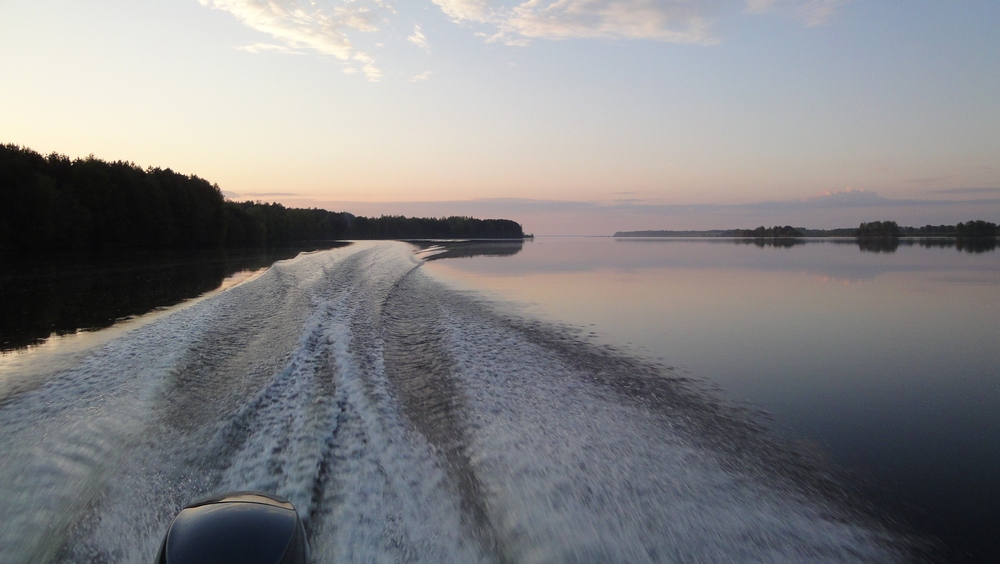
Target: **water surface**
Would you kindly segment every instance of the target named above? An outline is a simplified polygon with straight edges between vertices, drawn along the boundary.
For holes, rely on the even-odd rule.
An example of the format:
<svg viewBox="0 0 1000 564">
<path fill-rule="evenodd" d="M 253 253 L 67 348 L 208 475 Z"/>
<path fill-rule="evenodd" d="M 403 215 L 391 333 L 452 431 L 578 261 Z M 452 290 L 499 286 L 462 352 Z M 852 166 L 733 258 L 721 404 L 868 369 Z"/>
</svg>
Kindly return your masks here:
<svg viewBox="0 0 1000 564">
<path fill-rule="evenodd" d="M 260 275 L 228 289 L 153 315 L 153 319 L 83 347 L 67 363 L 37 365 L 38 355 L 23 355 L 27 362 L 2 367 L 4 377 L 19 382 L 30 372 L 32 386 L 0 389 L 0 562 L 151 562 L 172 518 L 184 503 L 213 492 L 254 489 L 290 498 L 302 518 L 315 562 L 625 562 L 836 561 L 905 562 L 920 548 L 861 504 L 811 460 L 762 433 L 741 410 L 730 408 L 676 372 L 511 309 L 508 304 L 454 288 L 436 278 L 407 243 L 370 241 L 280 261 Z M 454 261 L 504 261 L 532 255 L 493 245 L 483 256 Z M 453 256 L 480 254 L 467 246 Z"/>
<path fill-rule="evenodd" d="M 482 256 L 429 262 L 427 270 L 459 287 L 488 292 L 500 300 L 517 302 L 526 314 L 577 327 L 582 336 L 661 361 L 716 388 L 733 403 L 748 403 L 769 413 L 774 430 L 836 463 L 851 482 L 867 486 L 877 501 L 902 515 L 917 531 L 942 539 L 955 559 L 1000 560 L 1000 484 L 1000 286 L 1000 255 L 993 246 L 956 246 L 953 240 L 880 244 L 825 240 L 793 245 L 752 244 L 745 241 L 691 239 L 538 238 L 510 257 Z"/>
<path fill-rule="evenodd" d="M 24 256 L 0 256 L 0 351 L 16 350 L 43 343 L 50 338 L 103 329 L 122 321 L 210 292 L 226 288 L 267 267 L 275 261 L 290 258 L 308 248 L 279 248 L 274 249 L 174 251 L 94 254 L 64 253 L 43 253 Z"/>
</svg>

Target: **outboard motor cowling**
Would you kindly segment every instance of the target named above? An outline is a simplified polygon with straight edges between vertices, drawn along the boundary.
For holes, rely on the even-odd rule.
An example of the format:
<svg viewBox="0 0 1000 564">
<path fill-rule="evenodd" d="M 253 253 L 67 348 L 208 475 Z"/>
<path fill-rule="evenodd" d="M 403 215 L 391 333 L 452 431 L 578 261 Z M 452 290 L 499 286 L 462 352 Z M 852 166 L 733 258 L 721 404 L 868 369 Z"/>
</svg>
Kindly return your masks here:
<svg viewBox="0 0 1000 564">
<path fill-rule="evenodd" d="M 251 491 L 240 491 L 218 495 L 196 501 L 186 506 L 173 520 L 166 534 L 157 559 L 157 564 L 214 564 L 229 563 L 262 564 L 305 564 L 307 557 L 308 549 L 302 524 L 294 507 L 288 500 L 274 495 Z"/>
</svg>

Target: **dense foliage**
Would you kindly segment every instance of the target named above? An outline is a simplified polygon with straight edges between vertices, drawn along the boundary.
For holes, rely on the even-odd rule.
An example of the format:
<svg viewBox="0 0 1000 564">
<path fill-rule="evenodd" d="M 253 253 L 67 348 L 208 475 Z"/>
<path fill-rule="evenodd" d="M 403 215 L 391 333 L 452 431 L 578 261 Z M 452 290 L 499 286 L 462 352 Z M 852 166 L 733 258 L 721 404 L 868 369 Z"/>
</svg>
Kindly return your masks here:
<svg viewBox="0 0 1000 564">
<path fill-rule="evenodd" d="M 960 238 L 967 237 L 988 237 L 995 238 L 998 232 L 997 225 L 993 223 L 979 220 L 964 223 L 960 222 L 955 227 L 955 235 Z"/>
<path fill-rule="evenodd" d="M 874 221 L 876 222 L 861 223 L 857 232 L 858 237 L 878 238 L 893 237 L 899 237 L 901 233 L 900 228 L 895 221 Z"/>
<path fill-rule="evenodd" d="M 886 221 L 866 223 L 862 223 L 857 232 L 857 237 L 897 237 L 901 236 L 922 237 L 943 237 L 970 238 L 995 238 L 997 234 L 997 225 L 991 222 L 980 220 L 961 222 L 956 225 L 928 225 L 921 227 L 900 227 L 893 221 Z"/>
<path fill-rule="evenodd" d="M 73 160 L 59 154 L 45 155 L 14 145 L 0 145 L 0 250 L 49 250 L 172 249 L 281 246 L 300 242 L 343 239 L 424 238 L 523 238 L 522 226 L 511 220 L 483 220 L 465 217 L 435 218 L 410 218 L 395 216 L 369 218 L 325 210 L 288 208 L 276 203 L 226 201 L 218 186 L 200 178 L 158 168 L 143 169 L 134 164 L 120 161 L 107 162 L 91 157 Z"/>
<path fill-rule="evenodd" d="M 801 231 L 790 226 L 776 226 L 768 228 L 761 226 L 752 230 L 734 230 L 732 236 L 737 237 L 766 238 L 795 238 L 804 236 Z"/>
<path fill-rule="evenodd" d="M 902 236 L 923 237 L 954 237 L 956 233 L 956 225 L 928 225 L 920 227 L 901 227 L 900 230 Z"/>
<path fill-rule="evenodd" d="M 224 242 L 225 230 L 223 198 L 218 188 L 199 178 L 176 173 L 169 169 L 142 169 L 131 163 L 101 161 L 92 157 L 70 161 L 67 157 L 55 154 L 45 157 L 28 149 L 6 144 L 0 150 L 0 247 L 17 249 L 192 248 L 219 246 Z"/>
</svg>

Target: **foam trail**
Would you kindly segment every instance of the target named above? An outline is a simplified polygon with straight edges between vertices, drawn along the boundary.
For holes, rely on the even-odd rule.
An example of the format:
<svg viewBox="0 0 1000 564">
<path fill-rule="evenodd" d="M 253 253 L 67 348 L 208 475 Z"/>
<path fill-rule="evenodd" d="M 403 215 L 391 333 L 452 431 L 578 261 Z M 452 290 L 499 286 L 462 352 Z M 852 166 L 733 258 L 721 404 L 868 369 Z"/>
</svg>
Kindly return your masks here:
<svg viewBox="0 0 1000 564">
<path fill-rule="evenodd" d="M 903 543 L 849 506 L 832 483 L 783 454 L 735 413 L 661 369 L 578 342 L 556 329 L 503 313 L 504 308 L 451 288 L 427 276 L 406 244 L 371 242 L 283 261 L 260 277 L 146 325 L 91 351 L 75 366 L 50 375 L 36 388 L 0 399 L 0 448 L 5 456 L 0 479 L 0 562 L 95 561 L 150 561 L 173 514 L 190 499 L 225 489 L 262 489 L 290 497 L 304 519 L 315 562 L 344 561 L 541 562 L 584 561 L 904 561 Z"/>
<path fill-rule="evenodd" d="M 603 561 L 619 562 L 668 561 L 800 561 L 804 560 L 883 561 L 902 558 L 891 550 L 892 536 L 855 520 L 797 469 L 791 459 L 766 451 L 774 446 L 744 421 L 713 404 L 711 397 L 670 379 L 671 374 L 599 350 L 542 327 L 499 314 L 483 304 L 417 275 L 400 282 L 393 313 L 409 304 L 434 304 L 423 309 L 420 321 L 432 329 L 421 332 L 421 346 L 409 351 L 449 365 L 436 371 L 456 392 L 450 409 L 463 421 L 465 470 L 476 475 L 494 533 L 509 558 L 524 562 Z"/>
</svg>

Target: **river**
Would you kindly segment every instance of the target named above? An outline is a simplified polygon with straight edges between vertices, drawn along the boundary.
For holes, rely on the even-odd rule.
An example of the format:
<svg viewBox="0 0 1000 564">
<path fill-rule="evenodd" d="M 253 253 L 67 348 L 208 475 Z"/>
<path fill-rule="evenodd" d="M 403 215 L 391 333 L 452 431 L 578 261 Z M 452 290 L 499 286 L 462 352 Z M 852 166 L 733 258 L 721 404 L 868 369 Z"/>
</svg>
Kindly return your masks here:
<svg viewBox="0 0 1000 564">
<path fill-rule="evenodd" d="M 615 247 L 615 241 L 537 240 L 520 248 L 466 252 L 471 257 L 429 261 L 440 249 L 417 252 L 406 242 L 363 242 L 284 260 L 250 279 L 76 347 L 35 347 L 4 354 L 0 406 L 0 562 L 151 561 L 171 519 L 185 502 L 215 491 L 255 488 L 290 498 L 305 523 L 314 561 L 564 562 L 569 561 L 906 561 L 928 546 L 893 508 L 880 509 L 877 496 L 851 482 L 850 463 L 792 415 L 802 409 L 800 389 L 788 389 L 789 410 L 768 399 L 779 386 L 748 395 L 747 369 L 725 377 L 703 358 L 737 356 L 721 331 L 712 340 L 695 322 L 700 298 L 715 291 L 704 268 L 683 262 L 713 254 L 691 246 L 679 254 L 665 246 Z M 761 267 L 784 249 L 731 246 L 711 247 L 726 253 L 764 252 L 746 264 L 719 256 L 712 270 L 724 289 L 749 284 L 751 310 L 722 311 L 719 326 L 764 331 L 773 324 L 748 325 L 748 314 L 776 309 L 768 291 L 799 303 L 779 279 L 824 276 L 806 269 Z M 978 312 L 996 313 L 995 268 L 975 268 L 976 275 L 936 272 L 974 289 Z M 803 343 L 794 339 L 744 356 L 743 365 L 765 373 L 773 350 L 801 351 Z M 668 264 L 644 265 L 622 248 L 649 249 Z M 609 274 L 636 281 L 594 289 L 587 280 Z M 766 291 L 738 272 L 776 273 Z M 647 302 L 633 311 L 599 292 Z M 665 325 L 689 336 L 664 347 Z M 652 274 L 676 267 L 679 276 L 672 286 Z M 747 351 L 771 340 L 751 331 Z M 657 293 L 644 296 L 638 289 L 652 277 Z M 718 293 L 701 305 L 737 302 Z M 812 368 L 834 353 L 820 349 Z M 841 390 L 857 383 L 857 376 L 833 387 Z M 657 327 L 644 321 L 643 314 L 662 320 Z M 828 256 L 808 260 L 829 267 Z M 631 255 L 631 266 L 613 263 Z M 545 284 L 534 275 L 557 277 Z M 796 321 L 787 311 L 776 319 Z"/>
</svg>

